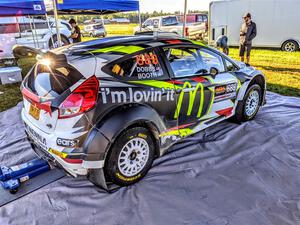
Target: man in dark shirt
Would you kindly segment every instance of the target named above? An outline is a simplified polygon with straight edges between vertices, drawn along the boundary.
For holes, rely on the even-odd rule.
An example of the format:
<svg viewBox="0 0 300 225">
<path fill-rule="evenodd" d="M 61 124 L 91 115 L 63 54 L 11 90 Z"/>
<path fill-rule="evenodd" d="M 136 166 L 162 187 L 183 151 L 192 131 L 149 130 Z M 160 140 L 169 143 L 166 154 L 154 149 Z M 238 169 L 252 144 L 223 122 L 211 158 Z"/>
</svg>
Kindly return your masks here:
<svg viewBox="0 0 300 225">
<path fill-rule="evenodd" d="M 77 25 L 75 20 L 74 19 L 70 19 L 69 21 L 69 25 L 70 24 L 72 28 L 72 32 L 70 37 L 72 38 L 74 44 L 75 43 L 81 42 L 81 34 L 80 29 Z"/>
<path fill-rule="evenodd" d="M 252 40 L 256 37 L 257 33 L 257 30 L 256 25 L 251 19 L 251 15 L 250 13 L 246 13 L 244 17 L 243 16 L 244 22 L 240 30 L 240 47 L 239 51 L 242 63 L 243 61 L 244 63 L 244 56 L 246 51 L 246 63 L 249 64 L 250 60 L 250 54 L 252 46 Z"/>
<path fill-rule="evenodd" d="M 228 44 L 228 37 L 224 35 L 222 35 L 218 37 L 216 41 L 216 46 L 217 48 L 221 48 L 223 50 L 223 54 L 224 52 L 227 56 L 229 53 L 229 48 L 227 42 Z"/>
</svg>

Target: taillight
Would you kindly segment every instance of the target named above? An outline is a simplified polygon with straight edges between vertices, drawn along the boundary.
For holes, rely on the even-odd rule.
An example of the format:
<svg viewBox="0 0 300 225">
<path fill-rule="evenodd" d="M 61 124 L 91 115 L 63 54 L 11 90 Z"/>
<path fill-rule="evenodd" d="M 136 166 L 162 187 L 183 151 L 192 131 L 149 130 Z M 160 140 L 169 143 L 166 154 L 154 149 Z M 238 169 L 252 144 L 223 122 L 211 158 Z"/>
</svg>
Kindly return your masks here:
<svg viewBox="0 0 300 225">
<path fill-rule="evenodd" d="M 97 99 L 99 87 L 99 82 L 96 77 L 97 76 L 92 76 L 75 89 L 62 103 L 59 107 L 59 116 L 57 116 L 61 119 L 73 117 L 83 113 L 90 110 L 95 106 Z"/>
</svg>

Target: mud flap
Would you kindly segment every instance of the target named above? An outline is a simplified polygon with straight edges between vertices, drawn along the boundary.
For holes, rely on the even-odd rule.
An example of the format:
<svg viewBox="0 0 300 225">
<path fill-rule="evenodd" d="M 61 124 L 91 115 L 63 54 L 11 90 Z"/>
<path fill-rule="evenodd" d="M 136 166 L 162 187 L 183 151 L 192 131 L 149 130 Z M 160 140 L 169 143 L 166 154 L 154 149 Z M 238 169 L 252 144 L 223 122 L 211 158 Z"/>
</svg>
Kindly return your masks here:
<svg viewBox="0 0 300 225">
<path fill-rule="evenodd" d="M 111 182 L 106 181 L 106 179 L 104 173 L 103 168 L 99 169 L 94 169 L 93 172 L 88 175 L 88 178 L 93 184 L 99 188 L 103 189 L 108 192 L 111 193 L 116 191 L 122 186 L 119 186 Z"/>
</svg>

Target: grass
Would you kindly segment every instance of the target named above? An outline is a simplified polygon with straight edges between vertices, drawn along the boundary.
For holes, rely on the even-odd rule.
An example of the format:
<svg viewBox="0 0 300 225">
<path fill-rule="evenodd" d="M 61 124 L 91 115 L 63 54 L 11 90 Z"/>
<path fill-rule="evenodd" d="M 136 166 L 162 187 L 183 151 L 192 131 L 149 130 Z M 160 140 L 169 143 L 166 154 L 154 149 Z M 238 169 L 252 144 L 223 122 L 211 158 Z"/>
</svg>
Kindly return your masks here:
<svg viewBox="0 0 300 225">
<path fill-rule="evenodd" d="M 133 35 L 134 33 L 134 28 L 139 25 L 137 24 L 108 24 L 104 26 L 107 32 L 107 35 L 108 37 L 111 36 Z M 96 38 L 88 37 L 83 37 L 82 40 L 85 41 L 92 40 Z M 81 29 L 83 29 L 83 26 L 80 26 Z"/>
<path fill-rule="evenodd" d="M 262 71 L 266 77 L 268 86 L 268 90 L 284 95 L 300 97 L 300 52 L 289 53 L 278 50 L 252 49 L 251 65 Z M 21 99 L 21 95 L 19 89 L 19 84 L 13 84 L 11 85 L 0 85 L 0 111 L 3 111 L 17 104 Z M 138 24 L 125 24 L 121 25 L 117 24 L 106 25 L 108 36 L 123 35 L 132 35 L 134 27 Z M 22 74 L 25 75 L 29 70 L 35 61 L 34 57 L 29 59 L 21 60 L 20 59 L 19 64 L 22 69 Z M 238 48 L 230 48 L 230 56 L 235 59 L 238 59 Z M 93 38 L 84 37 L 84 41 L 91 39 Z"/>
<path fill-rule="evenodd" d="M 300 51 L 292 53 L 285 52 L 278 50 L 253 49 L 251 53 L 251 65 L 258 69 L 262 71 L 266 77 L 268 90 L 284 95 L 295 96 L 300 97 Z M 238 49 L 233 47 L 230 51 L 230 56 L 235 59 L 239 59 L 238 54 Z"/>
<path fill-rule="evenodd" d="M 0 85 L 0 112 L 10 108 L 14 106 L 19 102 L 23 99 L 22 98 L 20 90 L 20 83 L 18 83 L 14 84 Z"/>
</svg>

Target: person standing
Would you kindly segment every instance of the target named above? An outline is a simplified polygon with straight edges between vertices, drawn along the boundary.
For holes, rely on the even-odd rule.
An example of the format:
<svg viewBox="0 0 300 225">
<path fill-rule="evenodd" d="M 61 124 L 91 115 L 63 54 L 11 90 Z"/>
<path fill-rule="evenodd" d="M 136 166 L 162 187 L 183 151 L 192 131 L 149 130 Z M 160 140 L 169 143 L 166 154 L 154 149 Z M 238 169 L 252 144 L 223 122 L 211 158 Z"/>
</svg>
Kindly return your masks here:
<svg viewBox="0 0 300 225">
<path fill-rule="evenodd" d="M 69 24 L 70 24 L 72 28 L 71 35 L 70 37 L 72 38 L 74 44 L 75 43 L 81 42 L 81 33 L 80 29 L 76 23 L 77 22 L 73 19 L 71 19 L 69 20 Z"/>
<path fill-rule="evenodd" d="M 252 21 L 250 13 L 246 13 L 243 18 L 244 21 L 241 27 L 240 32 L 240 46 L 239 50 L 241 61 L 244 62 L 245 52 L 246 54 L 246 64 L 249 64 L 250 62 L 250 56 L 252 45 L 252 40 L 256 37 L 257 33 L 257 31 L 256 24 Z"/>
<path fill-rule="evenodd" d="M 216 41 L 216 46 L 217 48 L 221 48 L 222 49 L 224 54 L 228 55 L 229 53 L 229 48 L 227 42 L 228 44 L 228 37 L 224 35 L 222 35 L 218 37 Z"/>
</svg>

